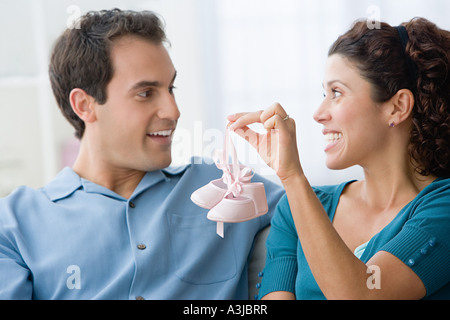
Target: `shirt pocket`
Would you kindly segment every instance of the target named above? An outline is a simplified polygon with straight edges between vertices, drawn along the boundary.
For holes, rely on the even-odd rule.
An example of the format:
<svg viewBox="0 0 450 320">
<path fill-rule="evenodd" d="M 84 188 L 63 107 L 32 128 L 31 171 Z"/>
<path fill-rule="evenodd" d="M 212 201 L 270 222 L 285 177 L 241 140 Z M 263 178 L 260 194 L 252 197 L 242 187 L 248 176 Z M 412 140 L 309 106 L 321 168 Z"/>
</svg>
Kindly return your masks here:
<svg viewBox="0 0 450 320">
<path fill-rule="evenodd" d="M 229 237 L 222 238 L 216 234 L 216 223 L 207 219 L 205 214 L 192 216 L 184 216 L 176 214 L 169 214 L 170 237 L 171 245 L 170 244 L 171 255 L 176 267 L 175 273 L 177 277 L 186 282 L 191 284 L 202 285 L 215 283 L 225 281 L 234 278 L 237 272 L 236 257 L 233 238 Z"/>
</svg>

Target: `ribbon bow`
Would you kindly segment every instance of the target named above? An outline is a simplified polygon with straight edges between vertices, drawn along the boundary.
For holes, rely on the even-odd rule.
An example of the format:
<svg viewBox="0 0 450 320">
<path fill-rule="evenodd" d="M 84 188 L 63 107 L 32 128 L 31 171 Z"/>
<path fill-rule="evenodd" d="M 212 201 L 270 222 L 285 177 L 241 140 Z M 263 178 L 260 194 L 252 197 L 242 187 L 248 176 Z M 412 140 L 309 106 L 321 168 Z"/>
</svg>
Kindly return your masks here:
<svg viewBox="0 0 450 320">
<path fill-rule="evenodd" d="M 227 185 L 228 189 L 225 195 L 225 198 L 231 194 L 236 198 L 242 193 L 242 183 L 249 183 L 254 175 L 254 172 L 251 168 L 240 165 L 238 161 L 236 151 L 234 146 L 230 139 L 229 133 L 230 129 L 226 129 L 225 138 L 224 150 L 216 150 L 214 153 L 213 158 L 216 165 L 219 169 L 223 171 L 222 180 Z M 232 158 L 231 161 L 231 166 L 228 162 L 227 151 L 230 152 Z"/>
<path fill-rule="evenodd" d="M 210 209 L 206 218 L 217 222 L 217 227 L 216 231 L 219 236 L 224 237 L 224 222 L 242 222 L 253 219 L 268 212 L 267 202 L 264 190 L 264 186 L 261 182 L 251 183 L 254 172 L 251 168 L 239 164 L 237 157 L 235 148 L 231 139 L 229 130 L 227 129 L 225 135 L 225 141 L 223 150 L 215 150 L 213 157 L 216 167 L 224 172 L 221 179 L 214 180 L 194 192 L 191 196 L 192 201 L 203 208 Z M 229 160 L 231 155 L 231 163 Z"/>
</svg>

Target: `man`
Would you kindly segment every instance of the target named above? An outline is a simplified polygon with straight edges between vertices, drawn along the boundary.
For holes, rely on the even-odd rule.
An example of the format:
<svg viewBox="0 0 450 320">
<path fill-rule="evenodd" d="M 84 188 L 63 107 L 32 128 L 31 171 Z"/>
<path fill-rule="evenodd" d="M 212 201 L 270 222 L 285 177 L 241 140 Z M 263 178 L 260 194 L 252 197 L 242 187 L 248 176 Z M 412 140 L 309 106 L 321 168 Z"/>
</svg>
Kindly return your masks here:
<svg viewBox="0 0 450 320">
<path fill-rule="evenodd" d="M 80 29 L 67 29 L 57 42 L 51 58 L 49 74 L 56 99 L 64 115 L 75 128 L 77 137 L 81 139 L 81 148 L 73 168 L 66 168 L 49 184 L 38 190 L 22 187 L 0 202 L 0 299 L 247 299 L 247 262 L 256 233 L 268 225 L 275 205 L 283 193 L 280 187 L 259 177 L 252 181 L 264 181 L 270 210 L 269 214 L 247 222 L 227 225 L 223 239 L 216 234 L 216 223 L 205 218 L 207 211 L 195 205 L 189 198 L 193 191 L 220 177 L 222 173 L 215 166 L 191 164 L 171 169 L 171 140 L 180 114 L 173 93 L 176 71 L 164 45 L 165 35 L 159 19 L 151 12 L 115 11 L 90 12 L 81 18 Z"/>
</svg>

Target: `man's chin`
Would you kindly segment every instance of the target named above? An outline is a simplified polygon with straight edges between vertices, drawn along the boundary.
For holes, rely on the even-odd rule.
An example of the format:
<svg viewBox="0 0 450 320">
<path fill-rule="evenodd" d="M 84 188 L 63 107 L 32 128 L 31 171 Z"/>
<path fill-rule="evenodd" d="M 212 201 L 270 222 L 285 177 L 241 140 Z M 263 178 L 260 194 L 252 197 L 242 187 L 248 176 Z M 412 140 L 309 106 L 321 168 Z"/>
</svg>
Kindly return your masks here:
<svg viewBox="0 0 450 320">
<path fill-rule="evenodd" d="M 155 171 L 164 169 L 168 167 L 169 167 L 172 162 L 172 157 L 170 156 L 159 159 L 154 159 L 151 164 L 146 165 L 143 171 Z"/>
</svg>

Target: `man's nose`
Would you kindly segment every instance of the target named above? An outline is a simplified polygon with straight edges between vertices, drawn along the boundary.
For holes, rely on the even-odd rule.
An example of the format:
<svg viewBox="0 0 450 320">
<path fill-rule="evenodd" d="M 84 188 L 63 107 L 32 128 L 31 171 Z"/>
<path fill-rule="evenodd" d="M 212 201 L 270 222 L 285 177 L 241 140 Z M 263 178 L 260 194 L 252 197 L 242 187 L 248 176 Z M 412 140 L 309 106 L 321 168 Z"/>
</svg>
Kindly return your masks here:
<svg viewBox="0 0 450 320">
<path fill-rule="evenodd" d="M 163 101 L 159 102 L 161 103 L 159 108 L 158 115 L 161 119 L 166 119 L 170 120 L 177 121 L 181 115 L 174 96 L 173 95 L 168 93 L 168 94 L 164 96 Z"/>
</svg>

